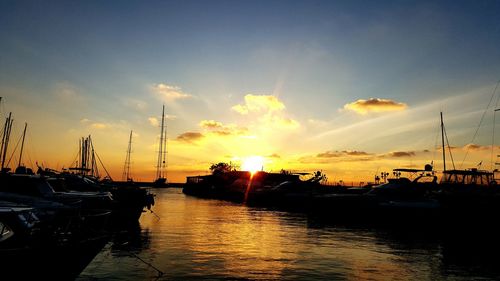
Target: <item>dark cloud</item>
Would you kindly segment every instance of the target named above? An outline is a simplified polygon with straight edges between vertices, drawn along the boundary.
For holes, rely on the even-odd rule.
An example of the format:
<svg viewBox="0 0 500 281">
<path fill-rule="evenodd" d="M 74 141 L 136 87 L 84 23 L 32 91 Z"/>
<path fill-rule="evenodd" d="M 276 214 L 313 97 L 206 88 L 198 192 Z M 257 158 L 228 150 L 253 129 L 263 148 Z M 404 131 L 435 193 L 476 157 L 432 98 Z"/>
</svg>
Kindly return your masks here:
<svg viewBox="0 0 500 281">
<path fill-rule="evenodd" d="M 345 154 L 345 155 L 354 156 L 364 156 L 371 155 L 371 154 L 366 152 L 360 151 L 343 151 L 341 152 Z"/>
<path fill-rule="evenodd" d="M 205 136 L 204 135 L 198 132 L 187 132 L 180 135 L 176 138 L 176 140 L 190 143 L 201 139 Z"/>
<path fill-rule="evenodd" d="M 403 110 L 407 108 L 406 104 L 387 99 L 375 98 L 371 98 L 367 100 L 363 99 L 360 99 L 351 103 L 344 105 L 344 109 L 351 110 L 361 114 L 365 114 L 369 112 L 379 112 L 394 111 L 398 111 Z"/>
<path fill-rule="evenodd" d="M 411 157 L 416 155 L 416 153 L 412 151 L 407 152 L 403 151 L 398 151 L 394 152 L 391 152 L 386 156 L 398 158 L 401 157 Z"/>
</svg>

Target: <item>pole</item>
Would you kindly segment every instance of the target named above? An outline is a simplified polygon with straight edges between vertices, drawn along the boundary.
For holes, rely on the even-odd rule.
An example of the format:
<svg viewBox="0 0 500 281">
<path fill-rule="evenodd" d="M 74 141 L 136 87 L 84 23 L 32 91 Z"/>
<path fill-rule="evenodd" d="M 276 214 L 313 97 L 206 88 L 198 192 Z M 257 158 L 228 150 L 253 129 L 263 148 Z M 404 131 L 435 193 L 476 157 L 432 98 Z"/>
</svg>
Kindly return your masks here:
<svg viewBox="0 0 500 281">
<path fill-rule="evenodd" d="M 157 169 L 157 179 L 161 178 L 162 176 L 162 172 L 163 162 L 164 164 L 163 156 L 164 130 L 164 110 L 165 106 L 163 104 L 162 111 L 162 118 L 161 127 L 160 142 L 158 158 Z"/>
<path fill-rule="evenodd" d="M 18 168 L 19 166 L 20 168 L 22 159 L 24 144 L 26 131 L 27 127 L 27 123 L 25 123 L 25 127 L 24 128 L 22 140 L 20 154 L 18 164 Z"/>
<path fill-rule="evenodd" d="M 4 135 L 2 141 L 2 160 L 0 170 L 2 172 L 5 167 L 5 163 L 8 147 L 9 142 L 10 134 L 12 127 L 13 120 L 11 118 L 12 113 L 9 113 L 9 115 L 6 121 L 4 129 Z"/>
<path fill-rule="evenodd" d="M 442 142 L 442 147 L 443 165 L 443 171 L 446 171 L 446 165 L 445 150 L 444 133 L 444 128 L 443 115 L 441 111 L 440 114 L 441 124 Z"/>
</svg>

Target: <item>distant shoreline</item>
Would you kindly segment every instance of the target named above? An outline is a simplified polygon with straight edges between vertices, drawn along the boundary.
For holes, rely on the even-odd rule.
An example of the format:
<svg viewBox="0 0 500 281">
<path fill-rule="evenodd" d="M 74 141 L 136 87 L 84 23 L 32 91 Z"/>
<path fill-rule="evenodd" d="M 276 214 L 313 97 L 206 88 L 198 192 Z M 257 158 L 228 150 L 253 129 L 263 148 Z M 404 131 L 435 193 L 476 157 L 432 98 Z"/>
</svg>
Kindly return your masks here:
<svg viewBox="0 0 500 281">
<path fill-rule="evenodd" d="M 173 183 L 169 183 L 164 187 L 157 187 L 160 188 L 183 188 L 185 184 L 186 183 L 179 183 L 171 182 Z M 131 183 L 139 186 L 148 187 L 152 187 L 154 186 L 154 182 L 147 182 L 135 181 Z M 121 181 L 114 181 L 114 183 L 121 184 L 125 184 L 129 182 Z"/>
</svg>

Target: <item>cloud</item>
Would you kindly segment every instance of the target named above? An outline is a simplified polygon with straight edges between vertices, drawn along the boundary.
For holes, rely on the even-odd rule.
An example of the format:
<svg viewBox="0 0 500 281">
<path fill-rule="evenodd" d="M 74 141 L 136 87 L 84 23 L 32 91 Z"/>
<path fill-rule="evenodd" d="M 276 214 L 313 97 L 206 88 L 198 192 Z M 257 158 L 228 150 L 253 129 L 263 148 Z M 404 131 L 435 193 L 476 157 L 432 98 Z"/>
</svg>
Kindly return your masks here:
<svg viewBox="0 0 500 281">
<path fill-rule="evenodd" d="M 223 128 L 223 124 L 220 122 L 219 122 L 212 120 L 202 120 L 201 122 L 200 120 L 199 126 L 203 128 L 212 129 Z"/>
<path fill-rule="evenodd" d="M 239 135 L 243 135 L 248 133 L 248 129 L 245 127 L 240 127 L 234 124 L 231 124 L 225 125 L 221 122 L 220 122 L 213 120 L 202 120 L 199 124 L 200 127 L 213 133 L 220 136 Z"/>
<path fill-rule="evenodd" d="M 155 117 L 149 117 L 148 120 L 151 125 L 156 127 L 159 126 L 159 122 L 157 118 Z"/>
<path fill-rule="evenodd" d="M 364 156 L 371 155 L 371 154 L 366 152 L 360 151 L 343 151 L 341 152 L 345 154 L 345 155 L 354 156 Z"/>
<path fill-rule="evenodd" d="M 280 111 L 285 109 L 285 105 L 276 97 L 272 95 L 258 95 L 248 94 L 244 96 L 245 104 L 239 104 L 232 107 L 232 111 L 233 110 L 243 115 L 245 115 L 251 112 L 267 112 Z"/>
<path fill-rule="evenodd" d="M 90 125 L 91 128 L 98 129 L 105 129 L 109 127 L 107 124 L 101 123 L 94 123 Z"/>
<path fill-rule="evenodd" d="M 487 149 L 491 149 L 491 146 L 483 146 L 471 143 L 468 144 L 463 147 L 464 150 L 472 150 L 474 151 Z"/>
<path fill-rule="evenodd" d="M 259 95 L 247 94 L 244 98 L 244 103 L 233 106 L 231 109 L 242 115 L 254 114 L 261 128 L 266 128 L 270 130 L 277 129 L 286 129 L 286 130 L 299 128 L 301 123 L 285 115 L 285 104 L 276 97 L 272 95 Z"/>
<path fill-rule="evenodd" d="M 89 128 L 100 129 L 105 129 L 111 127 L 109 124 L 102 123 L 100 122 L 95 122 L 89 119 L 85 118 L 84 118 L 80 120 L 80 122 L 81 124 L 89 127 Z"/>
<path fill-rule="evenodd" d="M 183 92 L 181 88 L 177 86 L 173 86 L 162 83 L 159 83 L 152 86 L 152 91 L 163 99 L 171 101 L 174 101 L 180 99 L 184 99 L 192 97 L 192 95 Z"/>
<path fill-rule="evenodd" d="M 59 82 L 55 84 L 54 94 L 58 101 L 65 103 L 76 103 L 81 102 L 85 99 L 83 97 L 75 86 L 68 82 Z"/>
<path fill-rule="evenodd" d="M 141 100 L 139 100 L 131 98 L 127 98 L 123 100 L 124 105 L 130 108 L 132 108 L 139 111 L 143 111 L 147 109 L 148 106 L 147 103 Z"/>
<path fill-rule="evenodd" d="M 376 98 L 371 98 L 367 100 L 363 99 L 360 99 L 351 103 L 344 105 L 344 109 L 353 111 L 359 114 L 366 114 L 370 112 L 376 112 L 399 111 L 407 109 L 407 104 L 394 101 L 393 100 Z"/>
<path fill-rule="evenodd" d="M 274 153 L 266 157 L 270 158 L 274 158 L 278 159 L 282 157 L 276 153 Z"/>
<path fill-rule="evenodd" d="M 190 143 L 194 142 L 203 138 L 204 136 L 204 135 L 198 132 L 187 132 L 180 135 L 176 138 L 176 140 L 185 142 Z"/>
<path fill-rule="evenodd" d="M 336 152 L 327 151 L 327 152 L 320 153 L 316 155 L 316 157 L 321 158 L 331 158 L 343 156 L 341 155 L 343 154 Z"/>
<path fill-rule="evenodd" d="M 297 121 L 287 117 L 275 116 L 272 117 L 274 118 L 271 118 L 273 124 L 276 125 L 281 128 L 294 129 L 300 127 L 300 125 Z"/>
<path fill-rule="evenodd" d="M 316 157 L 321 158 L 331 158 L 345 156 L 368 156 L 373 154 L 361 151 L 340 151 L 342 152 L 336 151 L 328 151 L 326 152 L 320 153 L 316 155 Z"/>
<path fill-rule="evenodd" d="M 389 157 L 393 157 L 397 158 L 402 157 L 411 157 L 416 155 L 416 153 L 412 151 L 407 152 L 403 151 L 397 151 L 395 152 L 391 152 L 386 155 Z"/>
</svg>

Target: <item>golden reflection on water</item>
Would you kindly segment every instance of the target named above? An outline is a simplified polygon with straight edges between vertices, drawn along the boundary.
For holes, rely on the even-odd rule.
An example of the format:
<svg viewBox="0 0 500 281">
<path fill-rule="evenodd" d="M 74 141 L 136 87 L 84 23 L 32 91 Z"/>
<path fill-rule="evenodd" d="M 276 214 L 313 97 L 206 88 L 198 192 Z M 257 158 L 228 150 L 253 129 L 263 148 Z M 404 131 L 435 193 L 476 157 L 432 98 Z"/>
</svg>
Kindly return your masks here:
<svg viewBox="0 0 500 281">
<path fill-rule="evenodd" d="M 371 279 L 376 280 L 398 279 L 402 276 L 408 276 L 416 273 L 408 270 L 407 264 L 401 256 L 395 256 L 387 246 L 378 244 L 374 238 L 357 234 L 336 232 L 331 230 L 309 228 L 303 216 L 281 212 L 259 210 L 236 204 L 214 200 L 204 200 L 186 196 L 178 192 L 162 192 L 157 199 L 158 204 L 154 206 L 154 210 L 162 219 L 157 219 L 153 216 L 143 215 L 140 225 L 154 233 L 150 247 L 156 251 L 156 264 L 165 271 L 180 270 L 189 271 L 191 276 L 225 276 L 231 278 L 270 279 L 301 279 L 307 277 L 311 279 L 321 279 L 327 277 L 349 280 Z M 430 268 L 424 263 L 417 269 L 424 272 Z"/>
</svg>

